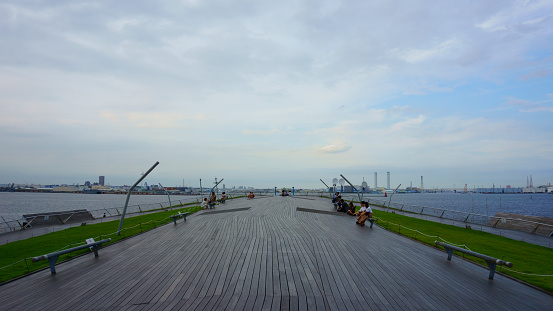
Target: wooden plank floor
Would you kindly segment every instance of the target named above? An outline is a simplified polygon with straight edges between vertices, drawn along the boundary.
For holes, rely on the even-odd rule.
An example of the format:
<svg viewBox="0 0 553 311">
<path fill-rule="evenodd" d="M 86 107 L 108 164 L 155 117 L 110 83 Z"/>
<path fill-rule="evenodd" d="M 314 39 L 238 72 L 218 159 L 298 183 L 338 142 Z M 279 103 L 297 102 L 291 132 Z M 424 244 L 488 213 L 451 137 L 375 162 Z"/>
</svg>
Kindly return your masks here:
<svg viewBox="0 0 553 311">
<path fill-rule="evenodd" d="M 0 287 L 0 310 L 67 310 L 71 309 L 90 310 L 552 310 L 553 297 L 497 274 L 494 280 L 487 280 L 488 270 L 456 258 L 448 262 L 445 253 L 417 243 L 381 229 L 356 226 L 351 216 L 303 211 L 297 207 L 332 212 L 333 208 L 328 199 L 305 200 L 289 197 L 231 200 L 213 210 L 202 211 L 175 225 L 171 224 L 100 250 L 100 257 L 96 259 L 89 255 L 58 265 L 56 275 L 43 271 Z"/>
</svg>

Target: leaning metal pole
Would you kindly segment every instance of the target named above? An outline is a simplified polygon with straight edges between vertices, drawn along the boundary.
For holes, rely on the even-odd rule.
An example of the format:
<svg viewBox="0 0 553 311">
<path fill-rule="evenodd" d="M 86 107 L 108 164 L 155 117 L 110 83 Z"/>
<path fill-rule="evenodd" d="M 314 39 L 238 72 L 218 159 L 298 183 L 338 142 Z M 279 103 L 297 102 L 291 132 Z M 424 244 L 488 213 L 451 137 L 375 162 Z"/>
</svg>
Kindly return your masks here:
<svg viewBox="0 0 553 311">
<path fill-rule="evenodd" d="M 127 195 L 125 204 L 121 217 L 117 233 L 117 235 L 120 235 L 120 233 L 123 223 L 127 208 L 131 193 L 134 188 L 159 164 L 159 161 L 156 161 L 156 163 L 139 179 L 129 190 Z"/>
<path fill-rule="evenodd" d="M 211 195 L 211 192 L 214 192 L 214 190 L 218 185 L 220 183 L 224 180 L 224 178 L 222 179 L 218 182 L 216 183 L 214 187 L 211 188 L 211 191 L 209 195 Z"/>
<path fill-rule="evenodd" d="M 326 186 L 329 193 L 330 193 L 330 189 L 328 185 L 321 179 L 319 180 Z"/>
<path fill-rule="evenodd" d="M 359 202 L 361 202 L 361 197 L 359 192 L 352 183 L 348 182 L 350 181 L 346 179 L 348 178 L 346 178 L 341 174 L 339 175 L 356 191 L 358 195 Z"/>
<path fill-rule="evenodd" d="M 164 190 L 167 195 L 169 200 L 170 210 L 172 210 L 172 206 L 170 196 L 168 192 L 161 184 L 160 182 L 159 185 L 163 190 Z"/>
<path fill-rule="evenodd" d="M 393 194 L 390 194 L 388 206 L 386 212 L 390 211 L 389 210 L 392 196 L 398 189 L 401 185 L 400 183 L 396 188 L 392 193 Z"/>
</svg>

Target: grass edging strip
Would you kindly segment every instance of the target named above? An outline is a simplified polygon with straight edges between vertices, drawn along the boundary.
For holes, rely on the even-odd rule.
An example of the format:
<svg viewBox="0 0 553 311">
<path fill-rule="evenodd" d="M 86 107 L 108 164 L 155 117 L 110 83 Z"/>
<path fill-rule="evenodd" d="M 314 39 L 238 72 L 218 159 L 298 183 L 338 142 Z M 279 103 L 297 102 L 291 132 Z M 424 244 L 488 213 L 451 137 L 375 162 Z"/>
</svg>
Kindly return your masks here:
<svg viewBox="0 0 553 311">
<path fill-rule="evenodd" d="M 374 215 L 379 218 L 378 226 L 385 229 L 431 247 L 439 249 L 433 243 L 436 236 L 457 242 L 461 241 L 467 245 L 471 250 L 501 259 L 513 262 L 517 271 L 542 275 L 551 275 L 553 271 L 553 265 L 550 260 L 553 255 L 553 250 L 545 247 L 500 236 L 485 232 L 433 222 L 428 220 L 412 218 L 407 216 L 389 213 L 382 211 L 374 211 Z M 513 279 L 540 289 L 553 296 L 553 277 L 533 276 L 502 270 L 498 268 L 496 272 Z M 461 256 L 454 252 L 459 257 L 484 267 L 484 261 L 476 258 Z M 423 232 L 434 236 L 422 238 Z M 396 223 L 400 227 L 394 228 L 390 223 Z M 416 229 L 420 234 L 410 231 Z"/>
<path fill-rule="evenodd" d="M 112 220 L 112 221 L 74 227 L 6 244 L 0 246 L 0 266 L 7 267 L 8 270 L 0 269 L 0 286 L 21 278 L 49 268 L 48 262 L 44 261 L 34 263 L 30 263 L 31 258 L 69 247 L 76 244 L 85 244 L 83 243 L 70 243 L 76 240 L 84 240 L 91 237 L 96 239 L 99 235 L 100 238 L 114 235 L 120 220 Z M 189 211 L 193 214 L 202 208 L 198 206 L 190 206 L 185 208 L 175 208 L 154 213 L 150 213 L 125 219 L 126 226 L 122 231 L 122 236 L 115 235 L 117 239 L 103 245 L 102 248 L 174 222 L 169 216 L 178 212 Z M 57 263 L 61 263 L 91 253 L 86 249 L 61 256 Z M 113 232 L 106 235 L 105 232 Z"/>
</svg>

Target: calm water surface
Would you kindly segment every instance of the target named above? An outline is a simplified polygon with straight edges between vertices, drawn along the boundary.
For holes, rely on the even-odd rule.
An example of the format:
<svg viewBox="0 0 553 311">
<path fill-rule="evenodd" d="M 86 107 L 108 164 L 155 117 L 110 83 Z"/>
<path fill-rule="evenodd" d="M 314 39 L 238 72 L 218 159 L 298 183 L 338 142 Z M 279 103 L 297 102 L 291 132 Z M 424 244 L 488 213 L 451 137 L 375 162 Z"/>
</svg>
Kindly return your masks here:
<svg viewBox="0 0 553 311">
<path fill-rule="evenodd" d="M 126 194 L 90 194 L 56 193 L 5 192 L 0 192 L 0 215 L 7 219 L 20 219 L 23 214 L 62 211 L 78 209 L 97 210 L 105 208 L 110 208 L 123 207 L 126 199 Z M 166 195 L 131 195 L 129 205 L 151 204 L 155 203 L 168 202 L 169 200 Z M 171 201 L 184 200 L 189 201 L 198 196 L 183 196 L 171 195 Z"/>
<path fill-rule="evenodd" d="M 497 212 L 503 212 L 548 217 L 553 217 L 553 194 L 485 194 L 427 193 L 405 194 L 398 193 L 392 196 L 392 203 L 439 208 L 458 211 L 469 212 L 492 216 Z M 0 215 L 7 219 L 20 219 L 23 214 L 59 211 L 78 209 L 97 210 L 105 208 L 123 207 L 127 195 L 109 194 L 76 194 L 54 193 L 32 193 L 0 192 Z M 132 195 L 128 205 L 148 204 L 168 202 L 167 196 L 161 195 Z M 198 196 L 171 196 L 171 201 L 182 200 L 191 200 Z M 378 200 L 388 202 L 389 198 L 371 196 L 369 201 Z"/>
<path fill-rule="evenodd" d="M 392 196 L 392 202 L 396 203 L 437 208 L 474 213 L 493 216 L 495 213 L 500 212 L 547 217 L 553 217 L 553 194 L 483 194 L 469 193 L 465 194 L 457 193 L 421 193 L 407 194 L 397 193 Z M 388 202 L 389 198 L 374 198 L 374 199 Z"/>
</svg>

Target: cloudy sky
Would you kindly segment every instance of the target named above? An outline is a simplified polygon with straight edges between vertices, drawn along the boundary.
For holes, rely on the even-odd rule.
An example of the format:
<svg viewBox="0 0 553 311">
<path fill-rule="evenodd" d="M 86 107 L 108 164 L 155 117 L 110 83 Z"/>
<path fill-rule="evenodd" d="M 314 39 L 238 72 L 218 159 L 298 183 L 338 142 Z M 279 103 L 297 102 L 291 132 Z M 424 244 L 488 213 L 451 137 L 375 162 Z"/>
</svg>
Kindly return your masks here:
<svg viewBox="0 0 553 311">
<path fill-rule="evenodd" d="M 364 179 L 374 187 L 374 171 L 379 173 L 379 186 L 385 186 L 387 170 L 391 172 L 391 186 L 419 186 L 423 174 L 426 188 L 460 186 L 524 186 L 531 173 L 535 185 L 553 182 L 553 7 L 551 0 L 522 1 L 499 0 L 457 1 L 194 1 L 39 1 L 1 0 L 0 11 L 0 183 L 82 183 L 103 174 L 111 185 L 131 184 L 157 160 L 161 163 L 145 180 L 166 185 L 199 185 L 198 179 L 225 178 L 225 185 L 267 186 L 324 187 L 319 178 L 328 183 L 341 173 L 357 185 Z"/>
</svg>

